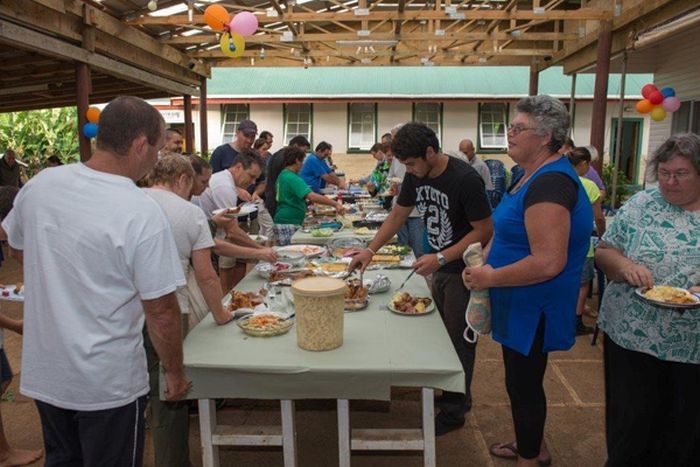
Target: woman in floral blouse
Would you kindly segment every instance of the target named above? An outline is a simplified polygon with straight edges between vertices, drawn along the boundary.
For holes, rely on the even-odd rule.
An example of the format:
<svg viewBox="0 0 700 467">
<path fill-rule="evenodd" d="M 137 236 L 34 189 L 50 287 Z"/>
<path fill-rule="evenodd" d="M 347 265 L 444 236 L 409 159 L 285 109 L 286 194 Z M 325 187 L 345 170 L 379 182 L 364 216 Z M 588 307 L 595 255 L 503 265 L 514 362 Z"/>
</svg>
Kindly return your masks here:
<svg viewBox="0 0 700 467">
<path fill-rule="evenodd" d="M 659 187 L 636 193 L 618 212 L 596 251 L 596 261 L 611 282 L 605 290 L 598 324 L 606 334 L 604 346 L 606 389 L 606 429 L 609 467 L 628 466 L 697 466 L 700 462 L 700 309 L 691 309 L 681 313 L 676 309 L 656 306 L 635 295 L 635 289 L 667 284 L 700 293 L 700 158 L 700 137 L 694 134 L 680 134 L 671 137 L 657 149 L 648 163 L 650 178 L 659 180 Z"/>
</svg>

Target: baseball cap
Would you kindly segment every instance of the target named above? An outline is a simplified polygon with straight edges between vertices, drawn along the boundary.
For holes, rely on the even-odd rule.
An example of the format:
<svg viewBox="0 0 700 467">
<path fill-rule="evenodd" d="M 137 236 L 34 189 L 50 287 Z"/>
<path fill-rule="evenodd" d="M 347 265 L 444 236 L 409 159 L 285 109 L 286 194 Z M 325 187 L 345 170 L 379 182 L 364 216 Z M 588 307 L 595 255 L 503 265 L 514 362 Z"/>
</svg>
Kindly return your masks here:
<svg viewBox="0 0 700 467">
<path fill-rule="evenodd" d="M 238 123 L 237 130 L 238 131 L 240 131 L 245 134 L 256 133 L 257 133 L 257 126 L 254 121 L 248 120 L 242 120 L 242 121 Z"/>
</svg>

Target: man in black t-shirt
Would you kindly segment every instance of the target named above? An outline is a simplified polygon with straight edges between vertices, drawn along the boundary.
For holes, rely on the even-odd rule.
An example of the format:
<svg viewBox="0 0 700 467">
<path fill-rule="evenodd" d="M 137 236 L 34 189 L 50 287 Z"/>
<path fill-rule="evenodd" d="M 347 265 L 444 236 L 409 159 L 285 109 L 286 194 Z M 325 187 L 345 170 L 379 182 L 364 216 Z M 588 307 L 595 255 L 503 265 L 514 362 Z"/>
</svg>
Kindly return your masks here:
<svg viewBox="0 0 700 467">
<path fill-rule="evenodd" d="M 493 230 L 490 206 L 481 177 L 473 168 L 463 161 L 442 154 L 435 132 L 422 123 L 413 122 L 403 125 L 392 141 L 393 156 L 406 166 L 406 172 L 396 204 L 380 229 L 366 249 L 355 255 L 348 269 L 367 266 L 375 252 L 391 239 L 406 221 L 414 206 L 418 209 L 424 224 L 428 242 L 433 252 L 422 255 L 412 266 L 419 275 L 432 276 L 432 295 L 465 372 L 466 394 L 444 391 L 438 405 L 441 409 L 435 420 L 436 435 L 441 435 L 465 425 L 465 413 L 471 408 L 471 395 L 470 388 L 473 371 L 476 345 L 467 343 L 463 337 L 466 326 L 464 313 L 469 299 L 469 290 L 465 288 L 460 274 L 463 269 L 462 254 L 470 243 L 480 242 L 483 246 L 490 240 Z"/>
</svg>

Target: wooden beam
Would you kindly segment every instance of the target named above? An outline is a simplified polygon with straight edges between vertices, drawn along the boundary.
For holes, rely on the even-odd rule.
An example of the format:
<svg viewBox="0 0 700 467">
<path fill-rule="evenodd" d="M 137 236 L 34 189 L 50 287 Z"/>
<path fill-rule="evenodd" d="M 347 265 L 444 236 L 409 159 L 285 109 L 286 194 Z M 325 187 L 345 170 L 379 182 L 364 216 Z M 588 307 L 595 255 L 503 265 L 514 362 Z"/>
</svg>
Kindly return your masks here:
<svg viewBox="0 0 700 467">
<path fill-rule="evenodd" d="M 88 64 L 92 68 L 119 78 L 136 82 L 146 86 L 176 94 L 198 94 L 197 88 L 193 86 L 188 86 L 121 62 L 97 53 L 92 53 L 61 40 L 33 30 L 0 19 L 0 41 L 10 44 L 21 49 L 26 49 L 64 60 L 72 60 Z"/>
</svg>

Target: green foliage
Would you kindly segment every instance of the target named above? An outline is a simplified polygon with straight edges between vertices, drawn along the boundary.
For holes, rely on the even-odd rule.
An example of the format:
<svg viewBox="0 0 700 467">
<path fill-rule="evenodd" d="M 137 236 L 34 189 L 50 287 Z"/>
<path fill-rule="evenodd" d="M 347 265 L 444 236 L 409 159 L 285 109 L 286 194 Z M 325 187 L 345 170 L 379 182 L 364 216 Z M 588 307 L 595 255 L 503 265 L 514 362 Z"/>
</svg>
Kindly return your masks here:
<svg viewBox="0 0 700 467">
<path fill-rule="evenodd" d="M 616 198 L 614 208 L 619 208 L 624 201 L 636 191 L 635 186 L 622 170 L 617 171 Z M 612 207 L 611 199 L 612 195 L 613 165 L 605 163 L 603 167 L 602 179 L 606 188 L 606 195 L 602 205 Z"/>
<path fill-rule="evenodd" d="M 3 153 L 8 148 L 15 151 L 19 160 L 28 164 L 25 173 L 28 179 L 44 167 L 46 160 L 50 155 L 56 155 L 65 163 L 79 161 L 78 130 L 78 119 L 75 107 L 63 108 L 17 112 L 0 114 L 0 147 Z"/>
</svg>

